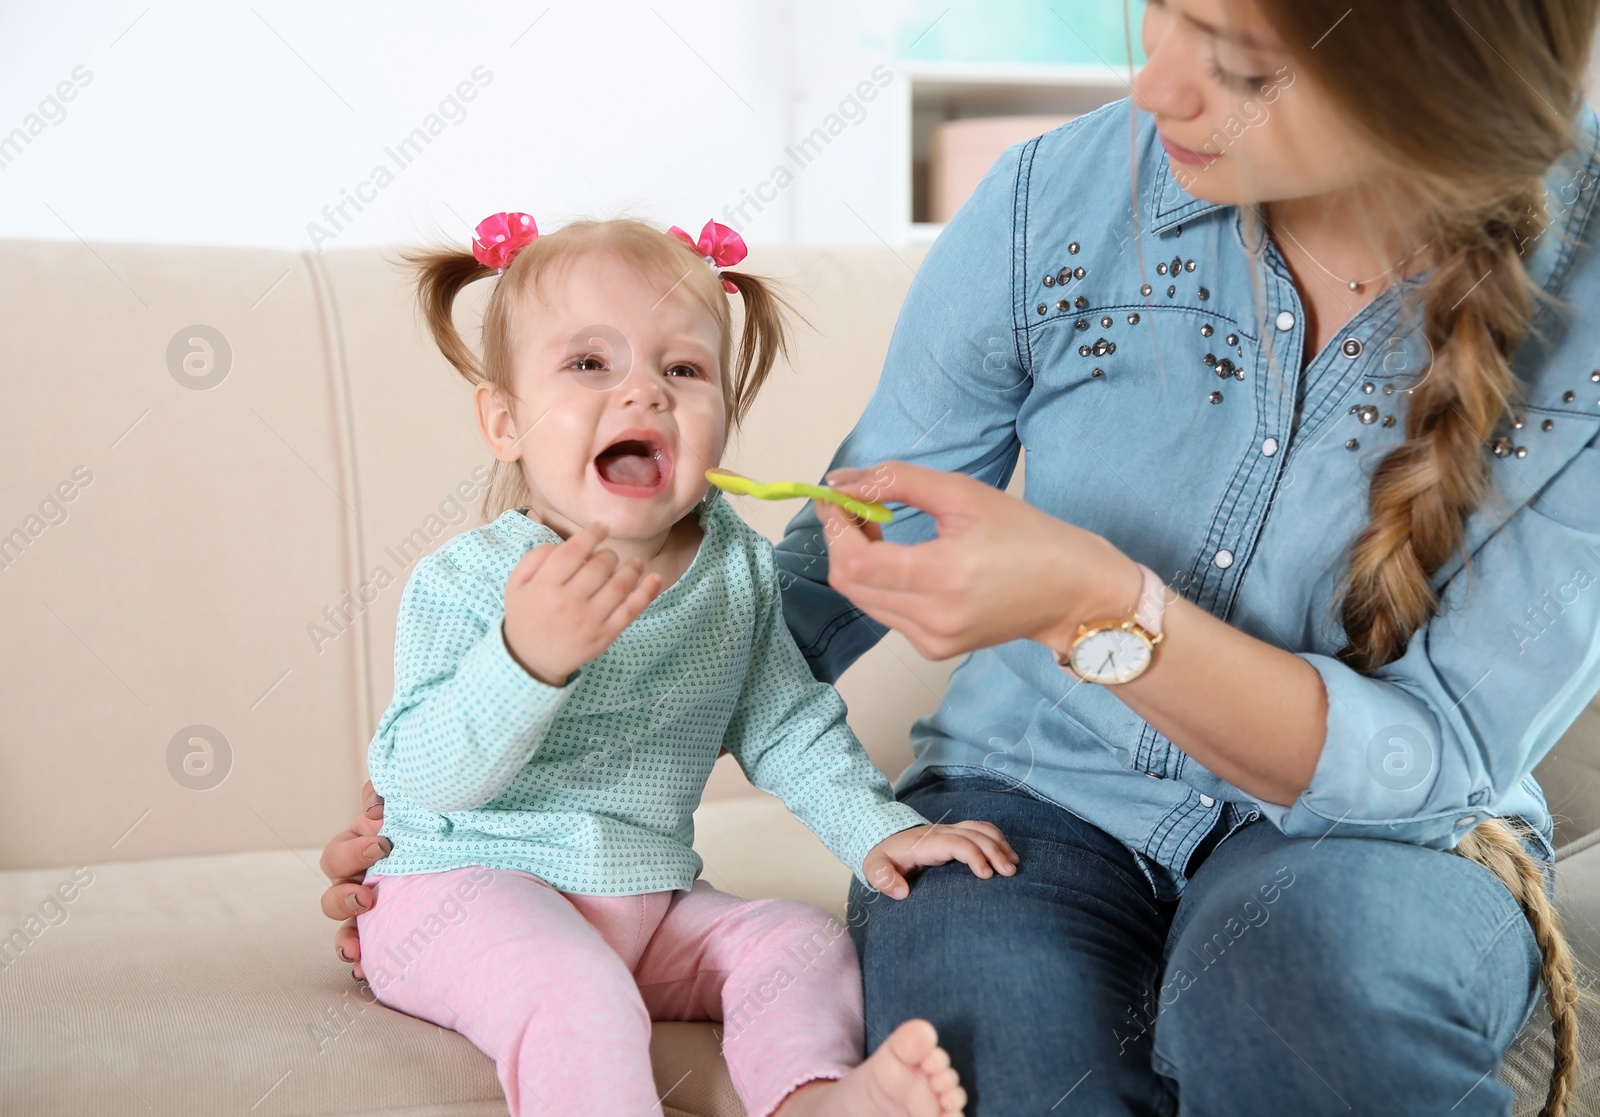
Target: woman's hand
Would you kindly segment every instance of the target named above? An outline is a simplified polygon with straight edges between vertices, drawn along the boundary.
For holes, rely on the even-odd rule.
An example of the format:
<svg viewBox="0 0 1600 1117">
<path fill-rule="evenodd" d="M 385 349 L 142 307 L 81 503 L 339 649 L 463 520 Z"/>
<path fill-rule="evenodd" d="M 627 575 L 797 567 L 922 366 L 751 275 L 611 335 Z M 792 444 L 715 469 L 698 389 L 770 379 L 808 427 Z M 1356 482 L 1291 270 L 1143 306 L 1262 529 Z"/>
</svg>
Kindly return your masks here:
<svg viewBox="0 0 1600 1117">
<path fill-rule="evenodd" d="M 885 542 L 877 525 L 860 523 L 834 504 L 816 502 L 829 551 L 829 583 L 870 617 L 902 633 L 926 658 L 941 659 L 1018 639 L 1032 639 L 1064 652 L 1080 623 L 1128 615 L 1137 601 L 1142 581 L 1136 564 L 1108 541 L 963 474 L 942 472 L 891 460 L 864 470 L 836 470 L 827 476 L 832 488 L 867 500 L 903 502 L 929 513 L 937 523 L 937 539 L 909 546 Z"/>
<path fill-rule="evenodd" d="M 925 825 L 897 832 L 876 845 L 863 861 L 863 877 L 877 890 L 895 899 L 906 898 L 910 888 L 906 875 L 917 868 L 944 864 L 954 860 L 967 864 L 976 876 L 987 879 L 997 873 L 1008 877 L 1017 871 L 1017 856 L 997 827 L 985 821 L 963 821 L 948 825 Z"/>
<path fill-rule="evenodd" d="M 387 839 L 377 836 L 383 820 L 383 802 L 368 779 L 363 786 L 364 809 L 347 830 L 336 835 L 325 847 L 320 862 L 322 870 L 334 883 L 322 894 L 321 905 L 324 914 L 333 919 L 345 921 L 335 936 L 336 951 L 343 960 L 352 963 L 352 974 L 358 981 L 365 978 L 360 962 L 360 947 L 355 916 L 371 907 L 375 898 L 372 890 L 360 883 L 368 867 L 389 854 L 392 845 Z"/>
</svg>

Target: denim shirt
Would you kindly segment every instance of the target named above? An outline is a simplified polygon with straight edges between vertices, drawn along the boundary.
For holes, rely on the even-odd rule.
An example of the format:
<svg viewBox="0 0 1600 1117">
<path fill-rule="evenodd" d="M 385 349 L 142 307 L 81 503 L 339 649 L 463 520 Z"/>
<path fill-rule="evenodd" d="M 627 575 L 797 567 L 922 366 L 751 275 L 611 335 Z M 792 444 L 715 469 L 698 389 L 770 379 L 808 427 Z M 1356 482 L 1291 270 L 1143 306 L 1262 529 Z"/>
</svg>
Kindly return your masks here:
<svg viewBox="0 0 1600 1117">
<path fill-rule="evenodd" d="M 1161 575 L 1177 593 L 1250 635 L 1300 656 L 1321 675 L 1328 697 L 1325 741 L 1309 788 L 1286 808 L 1234 787 L 1185 754 L 1102 686 L 1075 683 L 1043 645 L 1021 640 L 972 653 L 954 672 L 941 707 L 911 729 L 914 762 L 897 787 L 932 769 L 1006 778 L 1108 831 L 1138 855 L 1159 895 L 1179 895 L 1195 847 L 1264 815 L 1289 835 L 1378 837 L 1449 849 L 1486 814 L 1522 816 L 1551 844 L 1552 821 L 1532 770 L 1600 687 L 1600 258 L 1587 243 L 1600 173 L 1600 119 L 1582 105 L 1572 149 L 1548 171 L 1543 231 L 1522 246 L 1531 279 L 1551 296 L 1512 359 L 1521 393 L 1487 448 L 1493 494 L 1466 522 L 1465 550 L 1433 575 L 1442 606 L 1397 660 L 1366 676 L 1340 662 L 1339 579 L 1365 520 L 1373 466 L 1404 438 L 1407 388 L 1428 370 L 1427 345 L 1415 316 L 1402 316 L 1399 295 L 1424 275 L 1392 283 L 1307 364 L 1304 305 L 1278 248 L 1233 206 L 1197 199 L 1178 184 L 1150 117 L 1121 100 L 1007 151 L 932 247 L 907 296 L 874 397 L 831 465 L 860 467 L 895 458 L 1005 486 L 1025 452 L 1024 497 L 1031 505 L 1102 536 Z M 828 586 L 826 548 L 810 505 L 791 521 L 779 550 L 786 619 L 817 677 L 832 681 L 884 632 Z M 900 506 L 884 537 L 908 544 L 934 536 L 931 516 Z"/>
</svg>

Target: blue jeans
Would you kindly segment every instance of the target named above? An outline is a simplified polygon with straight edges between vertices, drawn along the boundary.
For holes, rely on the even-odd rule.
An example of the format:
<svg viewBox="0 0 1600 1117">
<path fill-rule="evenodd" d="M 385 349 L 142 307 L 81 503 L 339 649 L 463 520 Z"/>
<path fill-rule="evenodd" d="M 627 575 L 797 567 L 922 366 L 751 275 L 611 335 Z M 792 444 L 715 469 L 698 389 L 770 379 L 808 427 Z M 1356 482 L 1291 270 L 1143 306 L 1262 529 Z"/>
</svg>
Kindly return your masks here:
<svg viewBox="0 0 1600 1117">
<path fill-rule="evenodd" d="M 1407 1114 L 1508 1115 L 1513 1099 L 1494 1072 L 1535 1005 L 1539 956 L 1532 934 L 1513 896 L 1486 869 L 1459 856 L 1406 843 L 1365 838 L 1288 838 L 1265 820 L 1247 824 L 1203 855 L 1179 901 L 1159 901 L 1129 849 L 1083 819 L 1002 779 L 934 772 L 899 796 L 930 819 L 984 819 L 999 826 L 1020 856 L 1018 875 L 981 880 L 960 862 L 925 870 L 902 902 L 852 885 L 849 921 L 862 960 L 869 1048 L 909 1016 L 933 1021 L 971 1096 L 971 1117 L 1098 1115 Z"/>
</svg>

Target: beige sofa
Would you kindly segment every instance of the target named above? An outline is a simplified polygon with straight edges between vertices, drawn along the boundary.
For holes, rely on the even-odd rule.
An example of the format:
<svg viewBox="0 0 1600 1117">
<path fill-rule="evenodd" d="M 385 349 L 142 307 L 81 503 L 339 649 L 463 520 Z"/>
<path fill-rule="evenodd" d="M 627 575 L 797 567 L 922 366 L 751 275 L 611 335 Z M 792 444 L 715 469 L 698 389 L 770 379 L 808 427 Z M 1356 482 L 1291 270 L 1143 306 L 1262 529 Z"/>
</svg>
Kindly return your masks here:
<svg viewBox="0 0 1600 1117">
<path fill-rule="evenodd" d="M 414 559 L 474 522 L 483 451 L 470 421 L 467 392 L 425 340 L 397 271 L 375 250 L 300 256 L 269 251 L 8 242 L 0 255 L 4 372 L 0 385 L 0 670 L 4 674 L 0 794 L 0 1114 L 493 1116 L 507 1113 L 490 1061 L 459 1036 L 376 1005 L 331 950 L 332 925 L 318 910 L 320 845 L 355 812 L 368 738 L 390 695 L 393 622 L 402 586 Z M 759 403 L 728 464 L 760 477 L 815 477 L 869 396 L 894 318 L 919 261 L 916 253 L 787 249 L 757 252 L 751 268 L 787 278 L 812 324 Z M 772 800 L 753 792 L 724 758 L 698 817 L 698 845 L 714 884 L 743 896 L 790 895 L 842 911 L 847 872 Z M 929 663 L 891 637 L 842 681 L 855 727 L 887 772 L 905 765 L 909 722 L 937 705 L 950 665 Z M 710 1024 L 677 1024 L 657 1028 L 657 1074 L 669 1114 L 738 1115 Z M 1542 769 L 1567 842 L 1600 829 L 1600 717 L 1591 711 Z M 1562 898 L 1588 963 L 1600 970 L 1600 849 L 1563 859 Z M 1504 1074 L 1516 1083 L 1540 1079 L 1538 1036 L 1518 1046 Z M 775 535 L 795 506 L 739 504 L 760 529 Z M 1588 1071 L 1589 1093 L 1600 1094 L 1600 1059 Z"/>
</svg>

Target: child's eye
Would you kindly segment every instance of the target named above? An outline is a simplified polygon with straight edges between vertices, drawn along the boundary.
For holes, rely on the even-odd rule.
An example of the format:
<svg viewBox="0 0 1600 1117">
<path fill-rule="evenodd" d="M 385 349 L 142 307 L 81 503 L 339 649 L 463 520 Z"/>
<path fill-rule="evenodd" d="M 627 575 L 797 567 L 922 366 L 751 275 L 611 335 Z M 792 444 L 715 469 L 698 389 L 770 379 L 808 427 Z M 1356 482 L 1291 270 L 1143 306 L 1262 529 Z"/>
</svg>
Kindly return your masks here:
<svg viewBox="0 0 1600 1117">
<path fill-rule="evenodd" d="M 591 355 L 586 355 L 571 359 L 568 363 L 567 367 L 576 371 L 603 372 L 607 370 L 606 362 L 602 358 Z"/>
<path fill-rule="evenodd" d="M 668 368 L 665 373 L 669 377 L 682 377 L 701 378 L 705 374 L 697 366 L 686 364 L 678 364 Z"/>
</svg>

